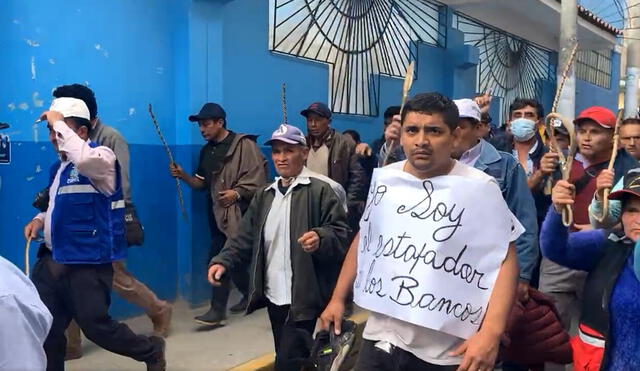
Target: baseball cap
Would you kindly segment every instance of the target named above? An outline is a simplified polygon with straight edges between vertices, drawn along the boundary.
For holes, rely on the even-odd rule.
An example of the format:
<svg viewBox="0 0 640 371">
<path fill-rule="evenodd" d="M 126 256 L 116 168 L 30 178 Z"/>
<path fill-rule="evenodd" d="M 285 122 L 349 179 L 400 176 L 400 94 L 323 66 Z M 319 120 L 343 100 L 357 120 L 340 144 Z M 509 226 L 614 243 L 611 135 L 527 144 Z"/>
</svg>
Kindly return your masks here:
<svg viewBox="0 0 640 371">
<path fill-rule="evenodd" d="M 205 103 L 198 114 L 189 116 L 189 121 L 194 122 L 205 119 L 220 119 L 218 118 L 226 119 L 226 113 L 220 105 L 216 103 Z"/>
<path fill-rule="evenodd" d="M 305 117 L 306 117 L 311 113 L 315 113 L 323 117 L 327 118 L 331 118 L 332 114 L 331 111 L 326 104 L 319 102 L 314 102 L 306 109 L 302 111 L 301 110 L 301 115 Z"/>
<path fill-rule="evenodd" d="M 54 99 L 48 111 L 53 111 L 60 112 L 64 118 L 73 117 L 84 118 L 82 119 L 90 120 L 90 115 L 89 110 L 87 106 L 84 101 L 79 99 L 67 97 L 63 97 Z"/>
<path fill-rule="evenodd" d="M 561 126 L 554 126 L 554 130 L 555 132 L 561 134 L 559 135 L 569 136 L 569 134 L 568 129 L 563 125 L 559 125 Z"/>
<path fill-rule="evenodd" d="M 454 101 L 459 111 L 459 118 L 470 118 L 475 120 L 479 122 L 481 119 L 481 112 L 479 107 L 477 103 L 470 99 L 459 99 Z"/>
<path fill-rule="evenodd" d="M 300 129 L 294 126 L 285 124 L 281 124 L 273 133 L 270 140 L 264 143 L 267 145 L 271 145 L 274 141 L 279 141 L 290 144 L 296 144 L 306 146 L 307 144 L 306 138 Z"/>
<path fill-rule="evenodd" d="M 582 111 L 574 121 L 576 125 L 586 120 L 590 120 L 594 121 L 604 128 L 611 129 L 615 128 L 616 121 L 616 117 L 614 113 L 610 110 L 604 107 L 598 106 L 592 106 Z"/>
<path fill-rule="evenodd" d="M 628 171 L 624 176 L 624 182 L 623 188 L 610 194 L 609 199 L 615 200 L 619 200 L 628 195 L 632 195 L 640 198 L 640 168 L 636 168 Z"/>
</svg>

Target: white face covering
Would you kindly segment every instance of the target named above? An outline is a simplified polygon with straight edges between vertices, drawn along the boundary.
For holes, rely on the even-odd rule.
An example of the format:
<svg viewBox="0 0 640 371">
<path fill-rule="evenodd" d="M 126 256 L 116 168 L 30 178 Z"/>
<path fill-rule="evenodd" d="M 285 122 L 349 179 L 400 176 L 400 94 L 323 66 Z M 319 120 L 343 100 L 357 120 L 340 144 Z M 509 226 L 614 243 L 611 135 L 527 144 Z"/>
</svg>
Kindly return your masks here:
<svg viewBox="0 0 640 371">
<path fill-rule="evenodd" d="M 511 122 L 510 128 L 515 140 L 519 142 L 524 142 L 529 140 L 535 135 L 535 131 L 536 123 L 531 120 L 523 118 L 519 118 Z"/>
</svg>

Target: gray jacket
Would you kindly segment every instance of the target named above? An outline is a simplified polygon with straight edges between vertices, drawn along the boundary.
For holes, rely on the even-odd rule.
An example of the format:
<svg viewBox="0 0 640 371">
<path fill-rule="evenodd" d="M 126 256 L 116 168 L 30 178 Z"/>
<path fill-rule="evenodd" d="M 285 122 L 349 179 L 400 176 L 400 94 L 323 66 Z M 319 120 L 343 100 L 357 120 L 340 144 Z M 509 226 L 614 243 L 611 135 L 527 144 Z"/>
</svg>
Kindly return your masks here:
<svg viewBox="0 0 640 371">
<path fill-rule="evenodd" d="M 98 118 L 94 127 L 91 132 L 90 139 L 99 144 L 111 148 L 115 154 L 120 166 L 123 195 L 126 205 L 132 205 L 130 181 L 129 169 L 130 163 L 130 156 L 128 144 L 122 135 L 115 129 L 102 123 Z"/>
</svg>

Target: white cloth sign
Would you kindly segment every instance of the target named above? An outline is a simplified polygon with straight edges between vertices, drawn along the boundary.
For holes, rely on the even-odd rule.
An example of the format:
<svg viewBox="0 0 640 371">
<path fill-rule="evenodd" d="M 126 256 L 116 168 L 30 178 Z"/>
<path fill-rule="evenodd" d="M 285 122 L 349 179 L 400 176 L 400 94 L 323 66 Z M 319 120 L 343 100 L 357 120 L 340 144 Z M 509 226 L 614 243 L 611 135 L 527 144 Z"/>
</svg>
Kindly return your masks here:
<svg viewBox="0 0 640 371">
<path fill-rule="evenodd" d="M 476 333 L 484 317 L 495 282 L 509 245 L 524 229 L 509 210 L 495 182 L 452 175 L 421 180 L 399 169 L 384 168 L 375 170 L 366 208 L 361 221 L 360 242 L 358 248 L 358 272 L 354 286 L 355 302 L 361 307 L 421 326 L 466 339 Z"/>
</svg>

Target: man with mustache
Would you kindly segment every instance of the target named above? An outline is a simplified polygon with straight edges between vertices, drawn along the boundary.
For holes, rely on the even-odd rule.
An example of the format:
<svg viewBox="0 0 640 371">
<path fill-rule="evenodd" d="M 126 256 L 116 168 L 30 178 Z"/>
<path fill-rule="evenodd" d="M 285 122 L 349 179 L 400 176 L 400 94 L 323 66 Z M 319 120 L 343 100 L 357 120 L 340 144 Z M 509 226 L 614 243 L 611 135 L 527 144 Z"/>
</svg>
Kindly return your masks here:
<svg viewBox="0 0 640 371">
<path fill-rule="evenodd" d="M 272 157 L 278 176 L 275 182 L 258 190 L 242 220 L 238 236 L 229 240 L 222 251 L 212 259 L 208 274 L 209 282 L 215 286 L 221 285 L 227 272 L 251 263 L 251 293 L 248 304 L 247 313 L 266 306 L 271 324 L 276 354 L 275 370 L 299 370 L 308 357 L 317 318 L 326 305 L 333 290 L 348 243 L 349 230 L 346 219 L 346 196 L 341 186 L 326 176 L 312 172 L 304 166 L 309 152 L 305 137 L 299 129 L 290 125 L 281 125 L 266 144 L 272 146 Z"/>
<path fill-rule="evenodd" d="M 492 370 L 496 359 L 501 335 L 504 331 L 507 319 L 515 298 L 518 272 L 518 263 L 513 241 L 517 239 L 522 229 L 515 217 L 510 215 L 511 225 L 504 225 L 505 231 L 511 231 L 509 247 L 503 260 L 488 305 L 489 309 L 478 332 L 467 340 L 437 330 L 416 325 L 385 314 L 370 312 L 363 336 L 364 341 L 355 370 L 395 370 L 399 371 L 422 370 L 463 371 Z M 496 187 L 495 194 L 499 194 L 498 186 L 492 177 L 452 158 L 459 117 L 459 112 L 454 102 L 438 93 L 418 94 L 407 102 L 401 118 L 400 143 L 407 160 L 394 163 L 377 171 L 400 171 L 422 180 L 448 175 L 491 183 Z M 360 234 L 358 234 L 350 246 L 330 301 L 320 318 L 322 327 L 327 330 L 333 322 L 336 334 L 340 333 L 346 302 L 359 270 L 358 257 Z M 510 213 L 503 199 L 498 196 L 492 206 L 499 212 Z"/>
<path fill-rule="evenodd" d="M 206 103 L 198 114 L 189 116 L 190 122 L 197 122 L 203 137 L 208 143 L 201 149 L 199 166 L 194 176 L 190 176 L 177 164 L 170 164 L 171 175 L 183 180 L 192 188 L 200 190 L 208 187 L 207 200 L 209 222 L 212 240 L 211 245 L 210 258 L 218 254 L 222 249 L 227 239 L 236 237 L 242 214 L 246 211 L 257 189 L 265 184 L 267 171 L 265 159 L 255 141 L 257 137 L 252 135 L 236 133 L 227 129 L 226 111 L 217 103 Z M 223 325 L 226 318 L 227 304 L 231 282 L 226 281 L 224 285 L 213 288 L 210 310 L 205 314 L 195 317 L 197 323 L 212 326 Z M 237 266 L 232 274 L 234 283 L 243 296 L 240 302 L 230 308 L 232 313 L 240 313 L 246 309 L 249 284 L 247 266 Z"/>
</svg>

